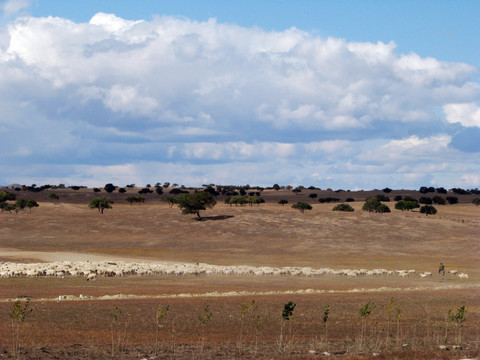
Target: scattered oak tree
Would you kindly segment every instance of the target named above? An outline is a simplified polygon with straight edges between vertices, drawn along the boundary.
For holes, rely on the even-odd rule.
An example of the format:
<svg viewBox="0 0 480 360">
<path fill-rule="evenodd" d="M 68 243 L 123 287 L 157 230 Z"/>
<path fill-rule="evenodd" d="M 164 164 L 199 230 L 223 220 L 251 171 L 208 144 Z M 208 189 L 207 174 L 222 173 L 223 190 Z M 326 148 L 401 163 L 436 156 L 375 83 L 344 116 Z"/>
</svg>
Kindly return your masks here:
<svg viewBox="0 0 480 360">
<path fill-rule="evenodd" d="M 104 190 L 108 193 L 111 193 L 118 187 L 112 184 L 113 183 L 109 183 L 104 186 Z"/>
<path fill-rule="evenodd" d="M 450 196 L 448 196 L 447 195 L 446 200 L 450 205 L 457 204 L 458 202 L 458 197 Z"/>
<path fill-rule="evenodd" d="M 283 206 L 288 203 L 288 200 L 282 199 L 281 201 L 280 199 L 278 203 Z"/>
<path fill-rule="evenodd" d="M 446 203 L 446 201 L 443 197 L 439 196 L 435 196 L 432 198 L 432 202 L 437 205 L 445 205 Z"/>
<path fill-rule="evenodd" d="M 27 209 L 28 207 L 30 212 L 31 212 L 31 209 L 35 207 L 39 207 L 39 204 L 34 200 L 27 200 L 26 205 Z"/>
<path fill-rule="evenodd" d="M 11 201 L 16 200 L 16 195 L 12 193 L 4 191 L 0 191 L 0 202 L 4 202 L 9 200 Z"/>
<path fill-rule="evenodd" d="M 196 214 L 198 222 L 202 219 L 199 212 L 208 208 L 212 208 L 216 205 L 216 201 L 210 193 L 206 192 L 201 192 L 192 194 L 188 193 L 178 195 L 175 200 L 177 204 L 182 211 L 183 214 Z"/>
<path fill-rule="evenodd" d="M 297 203 L 292 205 L 292 208 L 299 210 L 302 213 L 304 213 L 305 210 L 312 210 L 312 206 L 310 204 L 303 202 L 297 202 Z"/>
<path fill-rule="evenodd" d="M 125 200 L 130 203 L 131 206 L 133 202 L 141 204 L 145 202 L 145 198 L 141 196 L 130 196 L 125 199 Z"/>
<path fill-rule="evenodd" d="M 89 201 L 88 207 L 91 209 L 98 209 L 99 213 L 103 214 L 105 209 L 112 209 L 111 203 L 113 205 L 113 201 L 109 199 L 105 198 L 94 198 Z"/>
<path fill-rule="evenodd" d="M 419 208 L 420 206 L 418 202 L 419 201 L 414 201 L 402 200 L 398 202 L 397 202 L 395 206 L 395 209 L 403 211 L 410 211 L 414 209 L 415 208 Z"/>
<path fill-rule="evenodd" d="M 426 214 L 427 216 L 429 215 L 433 215 L 437 213 L 437 211 L 435 207 L 431 205 L 425 205 L 420 208 L 420 213 Z"/>
<path fill-rule="evenodd" d="M 362 208 L 362 210 L 370 212 L 383 213 L 389 213 L 390 211 L 389 207 L 387 205 L 383 204 L 379 201 L 377 197 L 371 197 L 373 198 L 368 198 Z"/>
</svg>

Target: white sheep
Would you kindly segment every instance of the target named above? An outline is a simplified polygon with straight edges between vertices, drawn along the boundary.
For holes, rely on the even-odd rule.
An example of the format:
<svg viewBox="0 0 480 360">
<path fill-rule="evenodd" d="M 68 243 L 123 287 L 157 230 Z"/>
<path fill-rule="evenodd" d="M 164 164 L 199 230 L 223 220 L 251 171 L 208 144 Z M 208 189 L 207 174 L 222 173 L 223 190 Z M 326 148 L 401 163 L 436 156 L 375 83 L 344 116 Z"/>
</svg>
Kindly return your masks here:
<svg viewBox="0 0 480 360">
<path fill-rule="evenodd" d="M 468 274 L 462 273 L 461 273 L 457 276 L 460 278 L 468 279 L 466 278 L 468 278 Z"/>
</svg>

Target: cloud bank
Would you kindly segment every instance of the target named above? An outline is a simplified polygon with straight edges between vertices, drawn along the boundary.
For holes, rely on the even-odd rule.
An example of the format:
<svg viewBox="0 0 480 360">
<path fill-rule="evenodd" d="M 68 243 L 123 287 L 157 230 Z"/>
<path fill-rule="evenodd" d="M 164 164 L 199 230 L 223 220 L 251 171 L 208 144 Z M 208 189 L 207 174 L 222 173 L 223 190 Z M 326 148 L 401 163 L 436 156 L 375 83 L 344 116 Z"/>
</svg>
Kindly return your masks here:
<svg viewBox="0 0 480 360">
<path fill-rule="evenodd" d="M 122 19 L 112 14 L 98 13 L 87 23 L 76 23 L 64 18 L 51 17 L 45 18 L 21 17 L 7 24 L 0 36 L 0 148 L 3 167 L 0 183 L 23 182 L 99 185 L 112 181 L 120 184 L 171 181 L 189 185 L 207 183 L 270 185 L 274 183 L 311 185 L 340 188 L 416 187 L 426 185 L 477 187 L 480 174 L 480 141 L 471 135 L 480 133 L 480 84 L 473 80 L 478 70 L 473 65 L 445 62 L 412 54 L 397 54 L 395 43 L 354 43 L 334 38 L 322 38 L 293 28 L 280 32 L 267 32 L 259 28 L 246 28 L 214 21 L 197 22 L 182 18 L 159 16 L 150 21 Z"/>
</svg>

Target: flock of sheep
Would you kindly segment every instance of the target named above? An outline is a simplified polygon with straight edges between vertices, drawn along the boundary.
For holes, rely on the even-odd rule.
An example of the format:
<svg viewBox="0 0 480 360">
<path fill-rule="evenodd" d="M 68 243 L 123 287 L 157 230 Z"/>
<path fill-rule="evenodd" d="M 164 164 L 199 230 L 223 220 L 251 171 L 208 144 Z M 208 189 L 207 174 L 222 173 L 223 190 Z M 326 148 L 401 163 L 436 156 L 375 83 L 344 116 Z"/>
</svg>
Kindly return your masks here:
<svg viewBox="0 0 480 360">
<path fill-rule="evenodd" d="M 416 270 L 397 270 L 393 271 L 382 269 L 361 269 L 357 270 L 347 269 L 336 270 L 327 268 L 314 269 L 310 267 L 284 267 L 280 268 L 245 266 L 223 266 L 200 263 L 192 264 L 174 264 L 139 262 L 131 263 L 119 261 L 89 262 L 91 261 L 76 262 L 64 261 L 62 262 L 40 263 L 20 263 L 4 262 L 0 263 L 0 278 L 19 277 L 19 276 L 34 277 L 49 276 L 62 278 L 68 276 L 83 276 L 88 281 L 95 280 L 97 276 L 120 276 L 135 275 L 139 276 L 158 275 L 233 275 L 276 276 L 286 275 L 295 276 L 313 276 L 332 275 L 352 277 L 367 276 L 394 276 L 407 277 L 416 275 Z M 448 274 L 462 278 L 468 278 L 468 275 L 451 269 Z M 433 276 L 431 272 L 422 272 L 419 277 L 424 278 Z"/>
</svg>

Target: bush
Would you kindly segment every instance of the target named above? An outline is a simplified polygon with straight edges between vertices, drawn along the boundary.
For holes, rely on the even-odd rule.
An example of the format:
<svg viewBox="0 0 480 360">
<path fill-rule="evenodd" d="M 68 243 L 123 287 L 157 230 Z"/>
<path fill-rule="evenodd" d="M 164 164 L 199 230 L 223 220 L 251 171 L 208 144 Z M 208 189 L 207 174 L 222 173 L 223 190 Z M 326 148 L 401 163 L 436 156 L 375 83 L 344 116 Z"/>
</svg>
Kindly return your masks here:
<svg viewBox="0 0 480 360">
<path fill-rule="evenodd" d="M 447 190 L 445 188 L 441 187 L 440 187 L 436 189 L 436 192 L 439 193 L 443 194 L 447 194 Z"/>
<path fill-rule="evenodd" d="M 460 188 L 452 188 L 451 191 L 457 194 L 462 195 L 469 195 L 472 194 L 468 191 Z"/>
<path fill-rule="evenodd" d="M 388 193 L 392 192 L 392 189 L 391 189 L 387 187 L 382 190 L 382 191 L 386 193 Z"/>
<path fill-rule="evenodd" d="M 338 198 L 330 197 L 326 197 L 324 198 L 319 198 L 318 202 L 319 201 L 320 203 L 324 203 L 337 202 L 341 200 Z"/>
<path fill-rule="evenodd" d="M 302 213 L 304 213 L 305 210 L 312 210 L 312 206 L 310 204 L 303 202 L 297 202 L 297 203 L 292 205 L 292 208 L 299 210 Z"/>
<path fill-rule="evenodd" d="M 431 205 L 433 201 L 432 198 L 428 197 L 420 197 L 419 202 L 421 204 L 426 204 Z"/>
<path fill-rule="evenodd" d="M 334 211 L 341 211 L 352 212 L 354 211 L 353 207 L 347 204 L 338 204 L 331 210 Z"/>
<path fill-rule="evenodd" d="M 432 202 L 435 204 L 441 205 L 445 205 L 446 204 L 446 200 L 443 198 L 439 196 L 435 196 L 432 198 Z"/>
<path fill-rule="evenodd" d="M 282 199 L 283 200 L 279 200 L 278 204 L 282 205 L 282 206 L 288 203 L 288 200 Z"/>
<path fill-rule="evenodd" d="M 446 200 L 450 205 L 452 205 L 458 203 L 458 197 L 448 196 L 447 195 Z"/>
<path fill-rule="evenodd" d="M 480 198 L 476 198 L 472 200 L 472 203 L 477 206 L 479 206 L 480 204 Z"/>
<path fill-rule="evenodd" d="M 364 207 L 363 205 L 362 210 L 372 212 L 382 213 L 386 213 L 390 212 L 390 210 L 388 206 L 380 202 L 377 197 L 372 197 L 374 198 L 368 198 L 365 202 Z"/>
<path fill-rule="evenodd" d="M 398 195 L 394 197 L 394 201 L 399 201 L 403 200 L 403 197 L 400 195 Z"/>
<path fill-rule="evenodd" d="M 169 193 L 173 195 L 184 194 L 188 193 L 188 191 L 179 189 L 180 188 L 174 188 L 170 190 Z"/>
<path fill-rule="evenodd" d="M 4 202 L 10 200 L 16 200 L 16 195 L 12 193 L 4 191 L 0 191 L 0 202 Z"/>
<path fill-rule="evenodd" d="M 377 207 L 376 212 L 379 213 L 389 213 L 391 212 L 390 208 L 386 205 L 385 204 L 381 204 Z"/>
<path fill-rule="evenodd" d="M 153 193 L 153 190 L 150 189 L 146 187 L 138 191 L 139 194 L 146 194 Z"/>
<path fill-rule="evenodd" d="M 349 198 L 346 199 L 346 202 L 354 202 L 355 201 L 354 198 L 349 197 Z"/>
<path fill-rule="evenodd" d="M 404 210 L 409 211 L 415 208 L 417 208 L 419 207 L 419 203 L 416 201 L 409 201 L 404 200 L 397 202 L 395 206 L 395 209 L 399 210 L 404 211 Z"/>
<path fill-rule="evenodd" d="M 119 188 L 118 192 L 121 193 L 125 193 L 126 191 L 126 189 L 124 188 Z"/>
<path fill-rule="evenodd" d="M 117 187 L 118 186 L 115 186 L 111 183 L 109 183 L 104 186 L 104 190 L 108 193 L 112 193 Z"/>
<path fill-rule="evenodd" d="M 380 201 L 387 202 L 391 201 L 389 200 L 391 199 L 387 196 L 382 194 L 378 194 L 377 196 L 376 194 L 376 198 Z"/>
<path fill-rule="evenodd" d="M 425 205 L 420 208 L 420 213 L 422 213 L 428 215 L 432 215 L 437 213 L 437 212 L 436 208 L 430 205 Z"/>
<path fill-rule="evenodd" d="M 424 194 L 430 192 L 435 192 L 435 188 L 433 187 L 428 187 L 422 186 L 419 190 L 419 192 Z"/>
<path fill-rule="evenodd" d="M 315 197 L 316 199 L 318 195 L 314 193 L 310 194 L 309 193 L 309 198 L 314 199 Z"/>
</svg>

